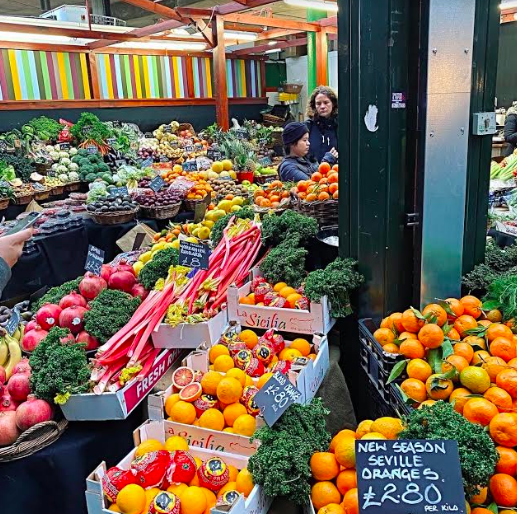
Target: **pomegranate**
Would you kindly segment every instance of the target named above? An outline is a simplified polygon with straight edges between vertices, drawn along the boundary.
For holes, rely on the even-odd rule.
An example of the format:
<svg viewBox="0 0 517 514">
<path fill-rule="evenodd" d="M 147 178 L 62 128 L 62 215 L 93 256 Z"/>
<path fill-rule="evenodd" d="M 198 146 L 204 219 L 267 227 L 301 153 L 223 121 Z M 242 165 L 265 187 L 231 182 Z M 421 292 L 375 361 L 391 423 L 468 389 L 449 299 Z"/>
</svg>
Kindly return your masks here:
<svg viewBox="0 0 517 514">
<path fill-rule="evenodd" d="M 0 386 L 4 384 L 5 384 L 7 376 L 5 369 L 3 366 L 0 366 Z"/>
<path fill-rule="evenodd" d="M 83 330 L 84 323 L 83 321 L 84 315 L 87 311 L 86 307 L 77 306 L 72 307 L 68 307 L 62 311 L 59 317 L 59 326 L 62 328 L 66 328 L 70 330 L 72 334 L 77 334 Z"/>
<path fill-rule="evenodd" d="M 12 375 L 9 380 L 7 386 L 7 390 L 13 400 L 20 402 L 24 402 L 27 398 L 30 393 L 30 375 L 26 373 L 17 373 L 19 374 Z"/>
<path fill-rule="evenodd" d="M 63 337 L 60 338 L 60 343 L 64 345 L 70 343 L 75 343 L 75 338 L 73 334 L 69 331 L 68 331 L 67 335 Z"/>
<path fill-rule="evenodd" d="M 39 423 L 51 420 L 53 413 L 51 405 L 44 400 L 38 399 L 33 395 L 29 395 L 26 402 L 22 403 L 16 410 L 16 425 L 20 430 L 24 431 Z"/>
<path fill-rule="evenodd" d="M 16 424 L 16 413 L 13 411 L 9 411 L 5 412 L 0 412 L 0 446 L 10 446 L 16 441 L 20 434 L 20 432 Z"/>
<path fill-rule="evenodd" d="M 58 305 L 52 304 L 46 304 L 38 310 L 36 314 L 36 320 L 39 326 L 44 330 L 48 331 L 55 326 L 58 326 L 58 320 L 62 310 Z"/>
<path fill-rule="evenodd" d="M 138 296 L 143 300 L 147 297 L 148 293 L 148 292 L 144 287 L 143 285 L 137 283 L 132 287 L 131 291 L 131 295 L 135 297 Z"/>
<path fill-rule="evenodd" d="M 100 346 L 98 340 L 87 332 L 86 331 L 82 331 L 77 335 L 76 340 L 77 343 L 86 343 L 86 347 L 85 348 L 86 351 L 94 350 Z"/>
<path fill-rule="evenodd" d="M 133 275 L 134 277 L 135 273 L 134 270 L 132 266 L 124 263 L 123 263 L 116 265 L 116 272 L 123 271 L 127 271 Z"/>
<path fill-rule="evenodd" d="M 0 412 L 11 411 L 15 411 L 18 406 L 18 402 L 12 399 L 6 387 L 0 385 Z"/>
<path fill-rule="evenodd" d="M 109 279 L 114 270 L 111 266 L 107 264 L 103 264 L 101 268 L 101 276 L 107 283 Z"/>
<path fill-rule="evenodd" d="M 28 358 L 23 358 L 19 363 L 14 366 L 12 373 L 12 375 L 20 373 L 26 373 L 30 374 L 31 373 L 31 369 Z"/>
<path fill-rule="evenodd" d="M 117 271 L 111 275 L 108 284 L 111 289 L 115 289 L 124 291 L 130 293 L 136 281 L 134 274 L 127 271 Z"/>
<path fill-rule="evenodd" d="M 79 285 L 79 289 L 81 294 L 88 300 L 92 300 L 103 290 L 107 288 L 106 280 L 89 272 L 87 272 L 82 280 Z"/>
<path fill-rule="evenodd" d="M 45 330 L 44 330 L 38 326 L 38 327 L 33 330 L 29 332 L 24 334 L 21 345 L 22 349 L 27 352 L 32 352 L 38 345 L 49 333 Z"/>
<path fill-rule="evenodd" d="M 27 333 L 37 327 L 38 327 L 38 325 L 35 319 L 33 319 L 26 324 L 25 329 L 25 333 Z"/>
<path fill-rule="evenodd" d="M 59 303 L 59 307 L 63 310 L 67 308 L 76 306 L 85 307 L 87 306 L 87 302 L 85 298 L 81 295 L 77 293 L 73 292 L 63 297 Z"/>
</svg>

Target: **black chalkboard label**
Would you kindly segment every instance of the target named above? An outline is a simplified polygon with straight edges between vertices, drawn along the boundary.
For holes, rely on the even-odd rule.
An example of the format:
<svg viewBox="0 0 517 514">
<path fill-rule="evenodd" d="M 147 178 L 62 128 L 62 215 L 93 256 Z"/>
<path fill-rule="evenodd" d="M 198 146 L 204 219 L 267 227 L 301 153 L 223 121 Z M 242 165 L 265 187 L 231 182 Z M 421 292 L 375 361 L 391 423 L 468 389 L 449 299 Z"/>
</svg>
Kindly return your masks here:
<svg viewBox="0 0 517 514">
<path fill-rule="evenodd" d="M 190 161 L 185 161 L 182 165 L 183 170 L 189 172 L 197 171 L 198 169 L 197 161 L 195 160 L 188 160 Z"/>
<path fill-rule="evenodd" d="M 46 191 L 46 187 L 39 183 L 33 183 L 32 186 L 36 191 Z"/>
<path fill-rule="evenodd" d="M 259 164 L 265 167 L 270 166 L 273 164 L 272 159 L 269 157 L 264 157 L 258 160 Z"/>
<path fill-rule="evenodd" d="M 302 394 L 289 380 L 287 376 L 278 371 L 273 374 L 273 375 L 264 385 L 254 397 L 255 402 L 266 422 L 270 427 L 274 424 L 288 408 L 292 403 L 297 403 L 301 400 Z"/>
<path fill-rule="evenodd" d="M 115 187 L 111 188 L 108 192 L 110 196 L 114 197 L 121 196 L 127 196 L 128 194 L 128 190 L 127 186 L 122 186 L 120 187 Z"/>
<path fill-rule="evenodd" d="M 109 146 L 113 146 L 117 141 L 117 139 L 115 138 L 108 138 L 107 137 L 106 142 Z"/>
<path fill-rule="evenodd" d="M 141 168 L 143 168 L 151 166 L 153 163 L 153 159 L 151 158 L 147 158 L 141 162 Z"/>
<path fill-rule="evenodd" d="M 207 270 L 209 266 L 209 259 L 210 251 L 207 245 L 185 241 L 180 241 L 179 262 L 182 266 Z"/>
<path fill-rule="evenodd" d="M 122 166 L 127 164 L 127 161 L 124 159 L 117 159 L 119 160 L 115 160 L 115 166 L 118 168 Z"/>
<path fill-rule="evenodd" d="M 7 150 L 8 146 L 7 142 L 4 140 L 0 140 L 0 152 L 5 152 Z"/>
<path fill-rule="evenodd" d="M 86 149 L 87 153 L 92 154 L 96 154 L 98 152 L 98 148 L 97 147 L 93 145 L 90 145 L 86 147 Z"/>
<path fill-rule="evenodd" d="M 70 143 L 68 142 L 61 142 L 63 143 L 59 143 L 60 150 L 63 151 L 68 151 L 70 148 Z"/>
<path fill-rule="evenodd" d="M 248 136 L 248 131 L 245 129 L 241 128 L 236 130 L 236 135 L 238 139 L 248 139 L 249 135 Z"/>
<path fill-rule="evenodd" d="M 165 182 L 161 176 L 156 176 L 149 184 L 149 188 L 156 192 L 163 188 L 166 183 Z"/>
<path fill-rule="evenodd" d="M 211 159 L 213 161 L 219 161 L 222 159 L 222 155 L 221 151 L 209 148 L 208 150 L 207 148 L 207 158 Z"/>
<path fill-rule="evenodd" d="M 267 145 L 268 141 L 268 139 L 264 138 L 260 139 L 258 140 L 260 141 L 258 141 L 260 145 Z"/>
<path fill-rule="evenodd" d="M 164 133 L 170 133 L 172 132 L 172 128 L 171 125 L 164 125 L 163 130 Z"/>
<path fill-rule="evenodd" d="M 144 138 L 148 138 L 149 139 L 154 138 L 154 135 L 152 133 L 148 132 L 147 131 L 144 135 Z"/>
<path fill-rule="evenodd" d="M 185 152 L 190 153 L 194 152 L 194 146 L 192 145 L 186 145 L 185 148 Z"/>
<path fill-rule="evenodd" d="M 457 442 L 453 440 L 357 440 L 356 445 L 356 463 L 358 487 L 359 507 L 361 514 L 421 514 L 451 512 L 466 514 L 465 499 L 463 489 Z"/>
<path fill-rule="evenodd" d="M 90 244 L 88 250 L 87 258 L 84 269 L 91 272 L 96 275 L 100 277 L 102 264 L 104 263 L 104 258 L 105 252 L 102 250 Z"/>
<path fill-rule="evenodd" d="M 5 328 L 10 336 L 12 336 L 16 331 L 19 325 L 20 321 L 20 314 L 18 309 L 14 308 L 12 311 L 11 316 L 5 327 Z"/>
</svg>

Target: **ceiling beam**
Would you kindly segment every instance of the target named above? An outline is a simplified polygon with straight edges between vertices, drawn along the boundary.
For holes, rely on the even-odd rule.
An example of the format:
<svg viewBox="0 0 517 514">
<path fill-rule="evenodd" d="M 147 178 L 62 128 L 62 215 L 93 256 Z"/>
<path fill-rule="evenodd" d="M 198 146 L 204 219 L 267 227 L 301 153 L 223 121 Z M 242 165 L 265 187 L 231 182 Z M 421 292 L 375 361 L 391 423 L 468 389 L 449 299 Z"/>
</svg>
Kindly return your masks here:
<svg viewBox="0 0 517 514">
<path fill-rule="evenodd" d="M 248 0 L 245 7 L 237 1 L 232 1 L 226 4 L 220 5 L 217 6 L 217 12 L 224 15 L 239 12 L 248 9 L 260 7 L 271 4 L 276 2 L 279 0 Z"/>
<path fill-rule="evenodd" d="M 315 23 L 317 23 L 322 27 L 331 27 L 329 26 L 337 27 L 337 15 L 329 17 L 320 20 Z"/>
<path fill-rule="evenodd" d="M 258 37 L 257 41 L 269 40 L 278 38 L 282 38 L 288 36 L 303 33 L 303 31 L 296 30 L 290 29 L 280 29 L 276 28 L 271 30 L 263 31 Z"/>
<path fill-rule="evenodd" d="M 277 49 L 281 49 L 302 46 L 307 45 L 307 38 L 300 38 L 292 40 L 279 42 L 272 46 L 270 45 L 259 45 L 254 47 L 246 48 L 234 51 L 231 55 L 241 56 L 258 53 L 262 53 L 269 50 Z"/>
<path fill-rule="evenodd" d="M 277 28 L 297 30 L 307 32 L 317 32 L 320 30 L 320 26 L 315 23 L 301 22 L 289 20 L 245 14 L 234 13 L 236 14 L 228 14 L 224 16 L 225 21 L 233 21 L 233 22 L 259 26 L 273 27 Z"/>
<path fill-rule="evenodd" d="M 151 12 L 166 18 L 174 19 L 178 21 L 182 21 L 182 16 L 173 9 L 159 3 L 154 2 L 150 0 L 121 0 L 122 2 L 130 4 L 140 8 L 143 10 Z"/>
<path fill-rule="evenodd" d="M 204 20 L 197 20 L 191 19 L 191 21 L 195 26 L 198 31 L 203 37 L 203 38 L 212 49 L 215 45 L 215 41 L 213 35 L 212 30 Z"/>
</svg>

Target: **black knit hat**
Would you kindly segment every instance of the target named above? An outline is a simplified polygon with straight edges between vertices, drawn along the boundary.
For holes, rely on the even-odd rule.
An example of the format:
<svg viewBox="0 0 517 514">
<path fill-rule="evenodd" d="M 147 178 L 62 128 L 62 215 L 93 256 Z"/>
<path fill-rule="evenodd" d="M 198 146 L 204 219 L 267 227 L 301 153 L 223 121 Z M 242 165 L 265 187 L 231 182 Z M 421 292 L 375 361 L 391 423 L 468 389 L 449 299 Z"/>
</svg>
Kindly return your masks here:
<svg viewBox="0 0 517 514">
<path fill-rule="evenodd" d="M 284 146 L 285 145 L 289 145 L 295 143 L 302 138 L 305 134 L 309 132 L 307 125 L 305 123 L 297 122 L 292 122 L 287 125 L 284 129 L 282 136 Z"/>
</svg>

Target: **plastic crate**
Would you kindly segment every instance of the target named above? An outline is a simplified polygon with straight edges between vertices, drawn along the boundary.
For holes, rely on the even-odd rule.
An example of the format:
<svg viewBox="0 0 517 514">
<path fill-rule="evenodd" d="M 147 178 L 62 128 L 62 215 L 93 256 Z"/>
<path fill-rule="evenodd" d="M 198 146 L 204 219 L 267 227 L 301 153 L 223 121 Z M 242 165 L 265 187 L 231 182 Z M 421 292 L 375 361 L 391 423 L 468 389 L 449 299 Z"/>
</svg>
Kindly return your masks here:
<svg viewBox="0 0 517 514">
<path fill-rule="evenodd" d="M 385 401 L 389 401 L 390 395 L 389 385 L 387 383 L 389 377 L 389 373 L 387 373 L 379 366 L 379 362 L 377 357 L 368 344 L 364 344 L 361 339 L 360 350 L 360 360 L 361 366 L 367 375 L 370 381 L 375 388 L 377 392 Z"/>
<path fill-rule="evenodd" d="M 367 383 L 367 390 L 368 398 L 371 400 L 368 405 L 368 419 L 376 419 L 382 417 L 392 417 L 396 414 L 390 401 L 386 401 L 381 395 L 377 387 L 373 384 L 370 378 Z"/>
<path fill-rule="evenodd" d="M 395 384 L 389 384 L 389 393 L 391 405 L 394 411 L 400 416 L 412 414 L 410 413 L 415 409 L 410 405 L 409 405 L 404 401 L 399 389 Z"/>
</svg>

